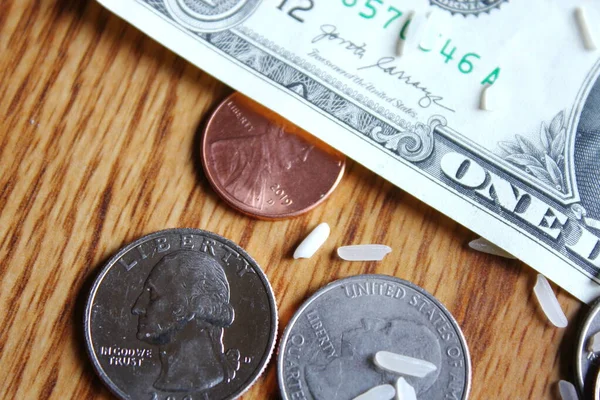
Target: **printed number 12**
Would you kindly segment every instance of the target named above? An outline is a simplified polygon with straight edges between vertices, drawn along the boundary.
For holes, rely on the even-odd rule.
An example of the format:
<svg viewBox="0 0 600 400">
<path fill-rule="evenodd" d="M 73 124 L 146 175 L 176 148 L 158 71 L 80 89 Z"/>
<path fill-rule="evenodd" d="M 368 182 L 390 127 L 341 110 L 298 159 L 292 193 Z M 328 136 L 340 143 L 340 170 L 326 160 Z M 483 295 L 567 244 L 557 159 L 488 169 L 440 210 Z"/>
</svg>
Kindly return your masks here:
<svg viewBox="0 0 600 400">
<path fill-rule="evenodd" d="M 287 14 L 291 17 L 300 22 L 304 22 L 304 19 L 295 14 L 301 12 L 305 12 L 311 10 L 314 6 L 314 0 L 300 0 L 303 1 L 308 1 L 308 5 L 303 6 L 305 7 L 300 6 L 296 6 L 290 9 Z M 277 8 L 280 10 L 284 11 L 283 9 L 286 4 L 289 0 L 283 0 L 279 6 Z"/>
</svg>

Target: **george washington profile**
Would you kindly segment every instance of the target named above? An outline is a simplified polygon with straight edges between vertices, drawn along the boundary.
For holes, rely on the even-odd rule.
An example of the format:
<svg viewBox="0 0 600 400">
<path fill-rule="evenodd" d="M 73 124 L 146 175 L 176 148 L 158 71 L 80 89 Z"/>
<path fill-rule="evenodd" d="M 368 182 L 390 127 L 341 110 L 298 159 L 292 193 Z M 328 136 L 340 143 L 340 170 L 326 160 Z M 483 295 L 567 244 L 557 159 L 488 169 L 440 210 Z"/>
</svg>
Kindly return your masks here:
<svg viewBox="0 0 600 400">
<path fill-rule="evenodd" d="M 138 316 L 137 339 L 159 346 L 159 354 L 162 370 L 154 383 L 155 388 L 165 391 L 203 391 L 233 379 L 239 366 L 239 350 L 231 349 L 225 353 L 223 342 L 224 330 L 234 322 L 234 309 L 229 303 L 230 289 L 224 270 L 218 262 L 208 254 L 189 250 L 180 250 L 164 257 L 153 267 L 132 309 L 132 313 Z"/>
</svg>

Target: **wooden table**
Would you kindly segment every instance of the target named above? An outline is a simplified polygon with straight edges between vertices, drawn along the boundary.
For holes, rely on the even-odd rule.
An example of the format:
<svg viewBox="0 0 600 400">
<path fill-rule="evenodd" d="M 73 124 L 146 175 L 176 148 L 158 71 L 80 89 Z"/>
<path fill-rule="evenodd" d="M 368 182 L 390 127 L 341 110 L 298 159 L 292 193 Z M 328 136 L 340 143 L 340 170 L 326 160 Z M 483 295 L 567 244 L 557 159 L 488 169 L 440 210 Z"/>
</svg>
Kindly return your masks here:
<svg viewBox="0 0 600 400">
<path fill-rule="evenodd" d="M 84 349 L 82 315 L 90 284 L 107 259 L 125 244 L 145 234 L 170 227 L 195 227 L 215 232 L 236 241 L 256 259 L 270 279 L 279 303 L 280 334 L 298 306 L 320 287 L 333 280 L 362 273 L 391 274 L 418 284 L 440 299 L 459 321 L 470 347 L 473 369 L 471 399 L 536 399 L 559 398 L 556 383 L 559 379 L 573 379 L 573 352 L 579 316 L 587 308 L 564 291 L 557 289 L 559 300 L 572 324 L 563 331 L 550 326 L 531 293 L 537 273 L 521 263 L 470 251 L 466 245 L 475 234 L 351 161 L 346 176 L 330 199 L 304 217 L 276 222 L 259 221 L 234 212 L 216 196 L 203 175 L 198 157 L 200 129 L 212 108 L 232 90 L 170 52 L 90 0 L 2 0 L 0 7 L 0 399 L 107 398 L 111 395 L 94 373 Z M 345 263 L 332 255 L 337 245 L 385 242 L 394 250 L 382 263 Z M 295 261 L 290 257 L 295 244 L 321 220 L 329 222 L 333 233 L 324 247 L 311 260 Z M 278 397 L 275 362 L 271 363 L 266 373 L 243 399 L 274 399 Z"/>
</svg>

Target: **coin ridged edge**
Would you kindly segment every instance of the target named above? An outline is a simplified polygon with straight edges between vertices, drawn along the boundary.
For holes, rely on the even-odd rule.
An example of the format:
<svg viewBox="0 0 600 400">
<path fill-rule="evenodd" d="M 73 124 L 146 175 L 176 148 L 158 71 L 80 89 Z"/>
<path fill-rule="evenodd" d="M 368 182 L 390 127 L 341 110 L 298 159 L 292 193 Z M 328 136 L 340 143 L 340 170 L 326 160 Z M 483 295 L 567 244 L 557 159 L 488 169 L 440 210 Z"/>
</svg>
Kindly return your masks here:
<svg viewBox="0 0 600 400">
<path fill-rule="evenodd" d="M 585 344 L 585 338 L 584 337 L 594 319 L 600 311 L 600 298 L 590 305 L 590 309 L 586 315 L 584 322 L 578 332 L 578 338 L 576 344 L 575 358 L 575 362 L 576 378 L 578 387 L 581 393 L 584 393 L 584 381 L 583 372 L 581 366 L 581 359 L 583 356 L 583 352 Z"/>
</svg>

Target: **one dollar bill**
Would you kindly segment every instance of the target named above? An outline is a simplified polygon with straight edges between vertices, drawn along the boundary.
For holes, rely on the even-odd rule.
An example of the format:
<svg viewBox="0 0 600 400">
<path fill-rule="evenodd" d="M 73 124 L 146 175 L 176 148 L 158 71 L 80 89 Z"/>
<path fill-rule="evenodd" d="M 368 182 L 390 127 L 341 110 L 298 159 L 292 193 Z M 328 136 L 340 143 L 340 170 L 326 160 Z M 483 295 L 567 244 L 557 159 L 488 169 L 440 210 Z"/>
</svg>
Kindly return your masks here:
<svg viewBox="0 0 600 400">
<path fill-rule="evenodd" d="M 532 0 L 516 2 L 496 0 L 99 0 L 103 5 L 205 71 L 270 108 L 362 164 L 526 262 L 586 303 L 600 296 L 600 106 L 600 53 L 588 50 L 590 38 L 600 43 L 600 32 L 593 32 L 597 24 L 584 25 L 573 13 L 584 2 L 587 21 L 600 21 L 600 3 L 580 0 Z M 479 106 L 485 89 L 487 111 Z"/>
</svg>

